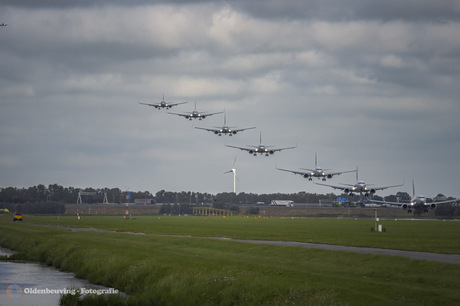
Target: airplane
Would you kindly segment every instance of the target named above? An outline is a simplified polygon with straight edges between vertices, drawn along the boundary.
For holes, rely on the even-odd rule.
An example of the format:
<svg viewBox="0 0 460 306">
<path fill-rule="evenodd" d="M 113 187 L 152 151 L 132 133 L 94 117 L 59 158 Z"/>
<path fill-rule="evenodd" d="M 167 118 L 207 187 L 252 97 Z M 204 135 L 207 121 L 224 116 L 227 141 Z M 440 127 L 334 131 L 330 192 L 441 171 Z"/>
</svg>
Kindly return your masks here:
<svg viewBox="0 0 460 306">
<path fill-rule="evenodd" d="M 315 183 L 315 184 L 320 185 L 327 186 L 331 187 L 335 189 L 339 189 L 351 196 L 352 196 L 356 193 L 358 193 L 362 196 L 369 197 L 367 196 L 372 195 L 378 190 L 382 190 L 390 188 L 402 186 L 404 184 L 395 185 L 380 187 L 371 187 L 369 188 L 367 184 L 363 181 L 362 180 L 358 180 L 358 169 L 356 166 L 356 182 L 354 185 L 350 184 L 341 184 L 345 186 L 338 186 L 319 183 Z"/>
<path fill-rule="evenodd" d="M 315 169 L 300 168 L 309 172 L 302 171 L 288 170 L 289 169 L 276 168 L 279 170 L 301 175 L 305 178 L 309 178 L 307 179 L 311 182 L 313 177 L 317 177 L 318 179 L 322 178 L 322 181 L 326 181 L 327 178 L 330 179 L 335 175 L 339 175 L 343 173 L 355 172 L 358 170 L 353 170 L 337 172 L 325 172 L 325 170 L 331 170 L 329 169 L 323 169 L 317 165 L 317 155 L 315 152 Z"/>
<path fill-rule="evenodd" d="M 231 136 L 238 133 L 239 132 L 251 129 L 254 129 L 255 127 L 244 128 L 236 129 L 235 127 L 231 127 L 227 126 L 226 121 L 226 114 L 224 111 L 224 124 L 222 127 L 210 128 L 195 127 L 196 129 L 200 129 L 212 132 L 217 135 L 222 136 L 222 134 L 227 134 L 230 136 Z"/>
<path fill-rule="evenodd" d="M 229 145 L 226 145 L 229 147 L 247 151 L 257 157 L 257 153 L 261 154 L 261 155 L 265 154 L 265 156 L 268 156 L 273 154 L 277 151 L 281 151 L 283 150 L 295 148 L 295 147 L 275 148 L 270 148 L 273 146 L 266 146 L 262 144 L 262 140 L 261 131 L 260 134 L 260 142 L 258 146 L 250 145 L 248 145 L 249 148 L 245 147 L 241 147 Z"/>
<path fill-rule="evenodd" d="M 161 102 L 157 104 L 153 104 L 145 103 L 138 102 L 141 104 L 155 107 L 157 109 L 165 108 L 168 109 L 174 106 L 187 103 L 189 102 L 171 103 L 169 103 L 165 102 L 164 98 L 164 94 L 163 93 L 163 98 Z"/>
<path fill-rule="evenodd" d="M 7 24 L 3 23 L 1 23 L 0 26 L 7 26 Z"/>
<path fill-rule="evenodd" d="M 191 112 L 185 114 L 183 113 L 178 113 L 168 112 L 168 114 L 172 114 L 176 115 L 181 116 L 189 120 L 195 119 L 199 119 L 200 120 L 204 119 L 208 116 L 209 116 L 222 113 L 224 112 L 207 113 L 205 112 L 202 113 L 196 110 L 196 101 L 195 104 L 195 109 Z"/>
<path fill-rule="evenodd" d="M 452 203 L 460 201 L 460 199 L 433 202 L 427 203 L 426 197 L 422 195 L 415 195 L 415 189 L 414 180 L 412 181 L 413 189 L 413 194 L 412 198 L 409 203 L 394 202 L 386 201 L 371 200 L 371 202 L 379 204 L 386 204 L 394 206 L 398 206 L 403 209 L 407 209 L 408 213 L 410 213 L 414 210 L 423 209 L 423 212 L 428 212 L 428 208 L 435 209 L 437 205 Z"/>
</svg>

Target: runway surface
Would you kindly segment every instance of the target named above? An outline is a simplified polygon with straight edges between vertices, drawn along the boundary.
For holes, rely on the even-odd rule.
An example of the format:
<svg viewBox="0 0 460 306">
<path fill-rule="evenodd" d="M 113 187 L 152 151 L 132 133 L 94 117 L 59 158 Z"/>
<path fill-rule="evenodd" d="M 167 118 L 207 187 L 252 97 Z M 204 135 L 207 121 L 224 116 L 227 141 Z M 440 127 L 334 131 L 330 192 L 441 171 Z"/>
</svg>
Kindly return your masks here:
<svg viewBox="0 0 460 306">
<path fill-rule="evenodd" d="M 453 264 L 460 264 L 460 255 L 454 254 L 443 254 L 422 252 L 387 249 L 374 248 L 333 245 L 309 243 L 285 241 L 274 241 L 252 240 L 233 240 L 239 242 L 259 244 L 266 244 L 283 246 L 311 248 L 335 251 L 342 251 L 369 254 L 374 254 L 405 257 L 417 260 L 423 260 L 434 261 Z"/>
</svg>

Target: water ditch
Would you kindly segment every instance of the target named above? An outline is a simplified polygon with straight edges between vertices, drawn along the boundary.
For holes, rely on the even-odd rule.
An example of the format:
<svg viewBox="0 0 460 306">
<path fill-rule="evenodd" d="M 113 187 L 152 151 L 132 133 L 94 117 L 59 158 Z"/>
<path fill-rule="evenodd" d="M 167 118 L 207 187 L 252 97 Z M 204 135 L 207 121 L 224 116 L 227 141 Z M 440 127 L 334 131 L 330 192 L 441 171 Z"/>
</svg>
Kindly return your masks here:
<svg viewBox="0 0 460 306">
<path fill-rule="evenodd" d="M 118 294 L 118 290 L 92 284 L 84 280 L 76 278 L 73 273 L 60 271 L 54 268 L 31 262 L 22 262 L 0 261 L 0 305 L 5 306 L 25 306 L 29 305 L 38 306 L 42 306 L 59 305 L 61 294 L 68 293 L 73 294 L 77 288 L 84 294 Z M 11 250 L 0 248 L 0 256 L 9 256 L 13 254 Z"/>
</svg>

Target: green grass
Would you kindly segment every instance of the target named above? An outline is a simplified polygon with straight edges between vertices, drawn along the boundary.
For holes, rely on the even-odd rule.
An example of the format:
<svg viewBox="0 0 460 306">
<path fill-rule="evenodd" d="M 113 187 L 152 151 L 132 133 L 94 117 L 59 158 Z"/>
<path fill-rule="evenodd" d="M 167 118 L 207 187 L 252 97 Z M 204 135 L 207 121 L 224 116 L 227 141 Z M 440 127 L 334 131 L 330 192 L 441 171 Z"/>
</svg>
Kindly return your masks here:
<svg viewBox="0 0 460 306">
<path fill-rule="evenodd" d="M 374 220 L 334 219 L 269 218 L 247 217 L 196 217 L 192 216 L 184 217 L 162 216 L 136 216 L 134 220 L 125 220 L 119 216 L 84 216 L 79 220 L 74 216 L 65 216 L 58 219 L 54 216 L 25 216 L 25 222 L 73 227 L 88 227 L 126 232 L 139 232 L 160 235 L 190 235 L 194 237 L 224 237 L 236 239 L 277 240 L 330 244 L 350 246 L 359 246 L 454 254 L 460 254 L 460 222 L 450 221 L 428 221 L 386 220 L 381 222 L 387 231 L 383 233 L 371 232 L 370 228 L 374 226 Z"/>
<path fill-rule="evenodd" d="M 370 246 L 375 239 L 382 245 L 389 244 L 392 239 L 397 241 L 385 247 L 407 244 L 412 238 L 411 249 L 436 249 L 431 244 L 436 238 L 450 245 L 444 249 L 458 252 L 459 225 L 455 222 L 403 221 L 385 221 L 386 233 L 369 232 L 374 222 L 362 220 L 262 219 L 186 217 L 138 217 L 134 220 L 124 220 L 120 217 L 84 217 L 78 222 L 75 217 L 62 218 L 25 216 L 25 222 L 104 228 L 130 232 L 144 232 L 150 235 L 89 232 L 72 232 L 65 229 L 37 226 L 0 219 L 0 245 L 19 251 L 13 258 L 39 261 L 74 273 L 90 282 L 116 288 L 128 294 L 127 304 L 134 305 L 304 305 L 454 305 L 460 300 L 460 265 L 454 265 L 396 257 L 267 245 L 259 245 L 203 238 L 211 236 L 253 239 L 288 240 Z M 86 301 L 86 304 L 102 305 L 105 301 Z M 192 237 L 175 237 L 162 235 L 191 235 Z"/>
</svg>

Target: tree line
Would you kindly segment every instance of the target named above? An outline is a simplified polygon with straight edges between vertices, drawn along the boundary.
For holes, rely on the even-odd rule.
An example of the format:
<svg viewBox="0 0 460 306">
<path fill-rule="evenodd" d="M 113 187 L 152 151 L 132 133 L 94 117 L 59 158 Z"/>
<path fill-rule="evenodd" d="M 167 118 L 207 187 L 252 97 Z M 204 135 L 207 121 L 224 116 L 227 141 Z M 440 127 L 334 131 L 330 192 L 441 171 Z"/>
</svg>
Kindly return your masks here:
<svg viewBox="0 0 460 306">
<path fill-rule="evenodd" d="M 221 203 L 230 203 L 238 205 L 247 205 L 262 202 L 267 205 L 273 200 L 291 200 L 297 203 L 317 203 L 322 200 L 325 201 L 335 201 L 337 196 L 333 194 L 321 194 L 301 192 L 288 194 L 289 193 L 256 194 L 243 192 L 238 194 L 230 193 L 222 193 L 214 194 L 186 191 L 177 192 L 161 190 L 154 194 L 148 191 L 128 191 L 117 188 L 84 188 L 64 187 L 57 184 L 52 184 L 48 186 L 40 185 L 24 188 L 8 187 L 4 188 L 0 188 L 0 203 L 5 204 L 46 203 L 50 202 L 67 204 L 76 203 L 79 196 L 79 192 L 82 192 L 80 197 L 82 202 L 90 204 L 103 203 L 105 197 L 109 203 L 124 203 L 128 202 L 132 203 L 137 199 L 154 199 L 156 203 L 175 204 L 182 203 L 192 205 L 211 205 Z"/>
<path fill-rule="evenodd" d="M 138 199 L 151 199 L 158 203 L 167 204 L 164 209 L 174 214 L 190 210 L 190 207 L 198 205 L 208 205 L 219 208 L 238 210 L 237 206 L 259 203 L 270 204 L 272 200 L 290 200 L 296 203 L 334 203 L 338 197 L 346 197 L 350 201 L 360 202 L 359 196 L 349 197 L 343 194 L 339 196 L 332 193 L 326 194 L 308 193 L 303 191 L 296 193 L 283 193 L 259 194 L 242 192 L 238 194 L 230 192 L 213 194 L 187 191 L 176 192 L 161 190 L 153 194 L 148 191 L 129 191 L 116 188 L 84 188 L 64 187 L 57 184 L 51 184 L 47 186 L 41 184 L 26 188 L 18 188 L 14 187 L 0 188 L 0 208 L 5 208 L 11 211 L 21 211 L 25 213 L 49 213 L 58 214 L 65 211 L 65 204 L 77 203 L 79 192 L 82 192 L 80 196 L 82 203 L 89 204 L 103 203 L 105 199 L 110 203 L 133 203 Z M 441 205 L 436 208 L 436 215 L 460 215 L 460 208 L 455 205 Z M 374 199 L 405 202 L 410 200 L 410 195 L 405 192 L 399 192 L 395 195 L 390 195 L 383 198 L 375 195 Z M 444 198 L 441 193 L 435 198 Z"/>
</svg>

